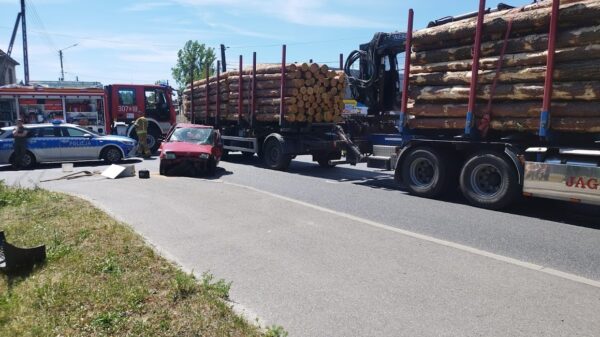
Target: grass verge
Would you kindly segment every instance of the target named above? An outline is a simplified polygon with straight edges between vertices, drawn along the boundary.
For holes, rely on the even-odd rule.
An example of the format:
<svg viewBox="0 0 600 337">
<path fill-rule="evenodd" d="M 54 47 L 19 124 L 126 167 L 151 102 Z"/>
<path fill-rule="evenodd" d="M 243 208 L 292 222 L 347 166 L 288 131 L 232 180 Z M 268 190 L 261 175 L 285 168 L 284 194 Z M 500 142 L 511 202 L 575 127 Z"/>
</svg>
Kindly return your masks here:
<svg viewBox="0 0 600 337">
<path fill-rule="evenodd" d="M 263 332 L 232 312 L 231 307 L 222 300 L 228 297 L 230 284 L 222 280 L 214 280 L 211 274 L 204 274 L 200 283 L 190 275 L 182 272 L 153 251 L 130 228 L 119 223 L 89 203 L 73 197 L 38 189 L 32 190 L 6 187 L 0 180 L 0 230 L 4 230 L 8 241 L 18 246 L 28 247 L 45 243 L 47 248 L 47 262 L 27 274 L 11 275 L 0 274 L 0 336 L 238 336 L 263 336 Z M 265 334 L 270 335 L 276 329 L 270 328 Z M 275 331 L 277 336 L 285 335 Z"/>
</svg>

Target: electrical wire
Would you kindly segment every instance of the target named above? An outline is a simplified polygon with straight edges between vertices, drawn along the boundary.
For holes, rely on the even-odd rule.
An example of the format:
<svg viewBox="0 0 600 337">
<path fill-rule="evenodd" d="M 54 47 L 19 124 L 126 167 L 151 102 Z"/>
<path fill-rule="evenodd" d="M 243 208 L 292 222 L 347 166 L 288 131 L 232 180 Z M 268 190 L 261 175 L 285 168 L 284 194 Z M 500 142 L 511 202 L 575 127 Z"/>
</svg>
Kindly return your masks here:
<svg viewBox="0 0 600 337">
<path fill-rule="evenodd" d="M 31 18 L 32 18 L 35 25 L 39 27 L 43 39 L 48 46 L 49 47 L 55 50 L 59 50 L 58 49 L 51 36 L 47 31 L 43 22 L 35 6 L 32 1 L 26 0 L 26 5 L 29 10 L 28 12 L 32 14 Z"/>
</svg>

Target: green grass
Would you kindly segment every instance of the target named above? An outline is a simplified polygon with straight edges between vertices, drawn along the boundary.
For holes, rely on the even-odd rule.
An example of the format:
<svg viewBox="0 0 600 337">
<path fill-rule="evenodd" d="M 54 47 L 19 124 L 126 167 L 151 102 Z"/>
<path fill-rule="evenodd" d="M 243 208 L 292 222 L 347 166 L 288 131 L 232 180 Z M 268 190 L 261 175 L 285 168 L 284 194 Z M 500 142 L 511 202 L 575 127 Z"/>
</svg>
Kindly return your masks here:
<svg viewBox="0 0 600 337">
<path fill-rule="evenodd" d="M 31 190 L 5 187 L 0 181 L 0 230 L 4 230 L 9 242 L 23 247 L 47 244 L 47 262 L 25 275 L 12 275 L 0 274 L 0 336 L 236 336 L 283 336 L 288 335 L 279 326 L 263 332 L 235 314 L 224 300 L 228 298 L 231 285 L 223 280 L 215 280 L 211 274 L 205 273 L 200 281 L 178 269 L 158 255 L 136 234 L 128 227 L 119 223 L 87 202 L 65 195 L 38 189 Z"/>
</svg>

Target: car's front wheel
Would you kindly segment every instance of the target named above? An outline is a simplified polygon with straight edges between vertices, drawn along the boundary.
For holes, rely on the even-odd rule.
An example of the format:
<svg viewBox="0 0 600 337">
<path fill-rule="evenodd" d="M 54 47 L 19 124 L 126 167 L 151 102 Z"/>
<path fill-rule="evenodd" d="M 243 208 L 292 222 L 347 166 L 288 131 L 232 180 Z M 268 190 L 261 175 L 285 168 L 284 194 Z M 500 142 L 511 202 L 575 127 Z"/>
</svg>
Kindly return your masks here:
<svg viewBox="0 0 600 337">
<path fill-rule="evenodd" d="M 118 148 L 114 147 L 109 147 L 105 149 L 104 148 L 101 158 L 105 161 L 110 164 L 114 164 L 119 162 L 122 158 L 122 156 L 121 152 Z"/>
</svg>

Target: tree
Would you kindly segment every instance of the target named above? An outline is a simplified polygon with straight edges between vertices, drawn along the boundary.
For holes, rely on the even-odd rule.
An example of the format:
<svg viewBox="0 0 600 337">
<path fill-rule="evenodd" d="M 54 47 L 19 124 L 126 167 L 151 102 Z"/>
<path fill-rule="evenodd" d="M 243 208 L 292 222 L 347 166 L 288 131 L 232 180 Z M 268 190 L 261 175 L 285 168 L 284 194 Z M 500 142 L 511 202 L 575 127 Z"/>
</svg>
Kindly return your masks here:
<svg viewBox="0 0 600 337">
<path fill-rule="evenodd" d="M 215 71 L 213 64 L 216 59 L 214 48 L 207 47 L 197 41 L 188 40 L 185 44 L 183 48 L 178 51 L 178 57 L 176 65 L 172 69 L 172 75 L 177 83 L 180 93 L 191 81 L 191 75 L 192 67 L 194 68 L 193 75 L 194 82 L 195 81 L 206 77 L 206 72 L 208 71 L 211 77 Z"/>
</svg>

